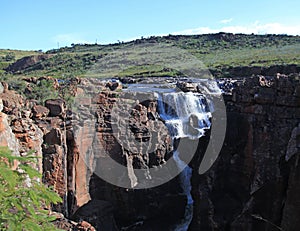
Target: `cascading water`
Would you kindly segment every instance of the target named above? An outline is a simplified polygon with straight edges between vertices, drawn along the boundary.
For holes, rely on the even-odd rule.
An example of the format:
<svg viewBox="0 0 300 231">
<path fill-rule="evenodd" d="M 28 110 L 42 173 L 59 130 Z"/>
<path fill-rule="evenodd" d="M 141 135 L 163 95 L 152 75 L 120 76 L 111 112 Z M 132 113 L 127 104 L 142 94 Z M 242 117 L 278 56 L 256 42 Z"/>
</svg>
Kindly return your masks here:
<svg viewBox="0 0 300 231">
<path fill-rule="evenodd" d="M 158 104 L 160 116 L 164 121 L 170 132 L 173 138 L 183 138 L 187 137 L 191 139 L 197 139 L 204 135 L 205 129 L 210 129 L 210 121 L 212 108 L 208 103 L 206 99 L 202 94 L 190 92 L 173 92 L 171 93 L 163 93 L 158 96 Z"/>
<path fill-rule="evenodd" d="M 210 119 L 211 117 L 212 106 L 208 103 L 206 99 L 202 94 L 190 92 L 172 92 L 170 93 L 160 93 L 158 96 L 158 108 L 160 116 L 164 121 L 169 130 L 173 140 L 181 138 L 198 139 L 205 134 L 205 129 L 209 129 L 211 125 Z M 185 162 L 180 159 L 178 150 L 174 150 L 173 157 L 181 173 L 179 175 L 183 192 L 187 198 L 187 204 L 185 210 L 185 218 L 177 224 L 175 230 L 178 231 L 186 231 L 193 217 L 193 200 L 191 194 L 191 182 L 192 170 Z"/>
</svg>

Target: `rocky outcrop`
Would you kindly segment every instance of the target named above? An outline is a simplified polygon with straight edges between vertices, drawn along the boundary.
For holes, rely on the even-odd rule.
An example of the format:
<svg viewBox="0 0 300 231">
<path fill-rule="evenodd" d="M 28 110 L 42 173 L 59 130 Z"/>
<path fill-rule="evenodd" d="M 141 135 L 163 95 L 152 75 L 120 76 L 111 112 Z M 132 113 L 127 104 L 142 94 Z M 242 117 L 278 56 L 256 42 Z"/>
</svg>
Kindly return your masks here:
<svg viewBox="0 0 300 231">
<path fill-rule="evenodd" d="M 25 156 L 29 154 L 37 156 L 37 163 L 33 166 L 43 174 L 43 182 L 54 187 L 54 189 L 63 199 L 63 203 L 54 206 L 53 209 L 68 216 L 67 195 L 67 164 L 66 127 L 65 102 L 61 100 L 49 100 L 47 104 L 48 108 L 40 105 L 36 105 L 35 100 L 29 101 L 24 99 L 14 91 L 8 90 L 8 85 L 4 83 L 1 87 L 0 98 L 0 146 L 7 146 L 17 156 Z M 63 228 L 67 230 L 96 230 L 89 223 L 85 222 L 81 219 L 79 223 L 75 223 L 62 217 L 57 219 L 55 223 L 58 228 Z M 14 166 L 17 167 L 17 162 Z"/>
<path fill-rule="evenodd" d="M 43 133 L 34 122 L 31 118 L 31 111 L 26 106 L 22 97 L 15 92 L 8 90 L 8 86 L 4 83 L 4 91 L 0 95 L 0 107 L 2 110 L 1 115 L 1 123 L 2 131 L 1 146 L 8 146 L 12 150 L 15 155 L 20 156 L 18 155 L 25 156 L 29 154 L 34 155 L 38 157 L 37 162 L 35 166 L 38 171 L 42 172 L 42 151 L 41 146 L 43 142 Z"/>
<path fill-rule="evenodd" d="M 6 71 L 14 73 L 25 70 L 30 67 L 34 67 L 33 66 L 38 64 L 39 62 L 47 59 L 53 56 L 54 55 L 48 54 L 40 54 L 42 55 L 27 56 L 22 58 L 18 60 L 15 63 L 11 64 L 7 69 L 6 67 Z"/>
</svg>

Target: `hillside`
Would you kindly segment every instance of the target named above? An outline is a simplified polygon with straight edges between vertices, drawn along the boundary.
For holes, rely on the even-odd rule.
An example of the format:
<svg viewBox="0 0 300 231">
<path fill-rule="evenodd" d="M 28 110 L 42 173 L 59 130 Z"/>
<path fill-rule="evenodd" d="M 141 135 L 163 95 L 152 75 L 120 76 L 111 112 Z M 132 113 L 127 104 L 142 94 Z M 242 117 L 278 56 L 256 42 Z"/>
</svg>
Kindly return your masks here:
<svg viewBox="0 0 300 231">
<path fill-rule="evenodd" d="M 17 60 L 27 56 L 30 56 L 39 54 L 39 52 L 37 51 L 26 51 L 18 50 L 4 49 L 0 49 L 0 73 L 6 72 L 3 69 L 7 68 L 9 65 L 13 63 Z"/>
<path fill-rule="evenodd" d="M 2 50 L 0 52 L 2 75 L 12 74 L 15 76 L 52 76 L 56 78 L 63 78 L 71 76 L 84 76 L 89 69 L 96 63 L 100 62 L 107 56 L 113 52 L 121 50 L 132 51 L 137 45 L 150 44 L 164 44 L 182 49 L 188 52 L 203 62 L 216 77 L 225 77 L 233 75 L 237 68 L 243 72 L 247 72 L 243 75 L 251 75 L 251 70 L 245 70 L 244 67 L 263 68 L 268 68 L 276 66 L 285 67 L 283 66 L 292 65 L 294 69 L 300 66 L 300 36 L 274 35 L 251 35 L 224 33 L 217 34 L 197 35 L 186 36 L 180 35 L 177 36 L 171 35 L 163 37 L 155 37 L 143 38 L 128 42 L 121 42 L 114 44 L 105 45 L 91 44 L 74 44 L 70 47 L 66 47 L 50 50 L 44 53 L 39 52 Z M 182 75 L 175 70 L 158 65 L 140 65 L 140 66 L 128 69 L 120 73 L 112 71 L 108 77 L 131 76 L 171 76 Z M 13 59 L 6 61 L 8 55 L 13 55 Z M 133 59 L 139 59 L 139 57 L 133 57 Z M 32 55 L 37 57 L 26 57 Z"/>
</svg>

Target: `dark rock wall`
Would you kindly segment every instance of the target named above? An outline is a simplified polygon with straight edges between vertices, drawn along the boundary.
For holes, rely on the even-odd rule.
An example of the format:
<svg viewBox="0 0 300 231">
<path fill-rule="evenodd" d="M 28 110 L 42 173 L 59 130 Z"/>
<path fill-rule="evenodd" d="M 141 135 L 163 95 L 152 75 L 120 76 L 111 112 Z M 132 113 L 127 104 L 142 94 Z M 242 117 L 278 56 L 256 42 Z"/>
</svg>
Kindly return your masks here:
<svg viewBox="0 0 300 231">
<path fill-rule="evenodd" d="M 276 75 L 278 76 L 268 78 L 261 76 L 240 80 L 231 93 L 224 96 L 227 108 L 227 130 L 224 144 L 218 159 L 208 172 L 200 176 L 194 172 L 193 179 L 193 193 L 195 202 L 194 217 L 190 230 L 280 230 L 280 226 L 284 230 L 299 230 L 299 197 L 299 169 L 298 159 L 299 149 L 300 97 L 299 91 L 300 87 L 298 76 Z"/>
</svg>

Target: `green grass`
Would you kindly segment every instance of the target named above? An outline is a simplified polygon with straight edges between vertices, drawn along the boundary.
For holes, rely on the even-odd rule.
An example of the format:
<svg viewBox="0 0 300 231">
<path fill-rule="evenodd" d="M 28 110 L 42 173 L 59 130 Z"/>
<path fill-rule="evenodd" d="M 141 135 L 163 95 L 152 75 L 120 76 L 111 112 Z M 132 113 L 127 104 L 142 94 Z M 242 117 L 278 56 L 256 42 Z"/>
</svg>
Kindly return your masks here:
<svg viewBox="0 0 300 231">
<path fill-rule="evenodd" d="M 202 60 L 208 67 L 227 66 L 266 66 L 286 64 L 300 64 L 300 44 L 296 44 L 294 45 L 289 45 L 281 47 L 271 47 L 250 49 L 248 48 L 235 49 L 222 51 L 218 50 L 207 54 L 200 54 L 197 52 L 194 53 L 195 56 Z"/>
<path fill-rule="evenodd" d="M 55 54 L 54 56 L 28 68 L 21 71 L 20 75 L 41 76 L 53 76 L 59 78 L 64 78 L 70 76 L 114 77 L 121 76 L 176 76 L 180 74 L 178 70 L 171 65 L 166 67 L 163 63 L 155 62 L 163 57 L 167 60 L 171 59 L 175 64 L 177 59 L 181 58 L 181 50 L 192 55 L 204 64 L 207 68 L 212 69 L 223 70 L 227 68 L 239 66 L 254 66 L 267 67 L 275 65 L 280 65 L 295 64 L 300 66 L 300 36 L 272 35 L 256 35 L 230 34 L 220 33 L 216 34 L 185 36 L 175 36 L 171 35 L 163 37 L 152 37 L 140 39 L 134 41 L 107 45 L 87 44 L 81 45 L 79 44 L 67 47 L 51 50 L 45 53 Z M 36 55 L 40 52 L 29 51 L 0 50 L 0 57 L 3 57 L 10 52 L 14 53 L 16 59 L 29 55 Z M 166 54 L 158 48 L 164 43 L 170 54 Z M 191 68 L 188 63 L 183 61 L 180 70 Z M 1 62 L 0 69 L 7 67 L 11 62 Z M 141 59 L 146 59 L 146 62 L 139 63 Z M 109 56 L 113 58 L 113 61 L 109 60 Z M 92 69 L 101 68 L 97 71 Z M 175 48 L 175 52 L 171 48 Z"/>
</svg>

